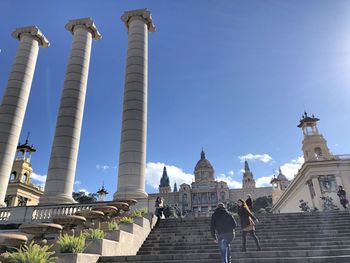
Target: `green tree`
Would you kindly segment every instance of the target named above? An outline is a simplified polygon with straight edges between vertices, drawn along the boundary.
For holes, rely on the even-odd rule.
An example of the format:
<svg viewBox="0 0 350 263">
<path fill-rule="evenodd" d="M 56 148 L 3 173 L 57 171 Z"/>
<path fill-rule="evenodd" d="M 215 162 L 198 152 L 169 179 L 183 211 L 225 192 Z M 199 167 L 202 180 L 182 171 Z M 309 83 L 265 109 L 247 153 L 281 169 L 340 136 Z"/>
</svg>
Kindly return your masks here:
<svg viewBox="0 0 350 263">
<path fill-rule="evenodd" d="M 237 213 L 238 211 L 238 207 L 237 203 L 231 202 L 230 201 L 227 205 L 227 210 L 232 213 Z"/>
<path fill-rule="evenodd" d="M 79 203 L 92 203 L 97 201 L 97 194 L 95 193 L 90 193 L 87 195 L 86 196 L 86 192 L 81 191 L 79 192 L 73 192 L 72 196 L 74 200 L 78 202 Z"/>
<path fill-rule="evenodd" d="M 264 213 L 264 211 L 265 210 L 265 212 L 270 212 L 272 205 L 272 196 L 263 196 L 258 198 L 253 201 L 253 212 L 256 213 Z"/>
</svg>

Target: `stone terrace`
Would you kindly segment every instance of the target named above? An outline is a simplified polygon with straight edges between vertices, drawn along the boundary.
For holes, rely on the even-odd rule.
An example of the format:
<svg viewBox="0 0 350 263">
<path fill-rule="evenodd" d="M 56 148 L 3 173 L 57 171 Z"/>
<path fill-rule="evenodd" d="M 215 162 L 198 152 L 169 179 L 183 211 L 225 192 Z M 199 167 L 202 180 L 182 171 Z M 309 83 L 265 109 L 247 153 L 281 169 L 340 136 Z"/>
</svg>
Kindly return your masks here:
<svg viewBox="0 0 350 263">
<path fill-rule="evenodd" d="M 241 252 L 241 234 L 239 228 L 236 234 L 236 238 L 231 244 L 233 263 L 260 263 L 264 262 L 275 263 L 294 263 L 313 262 L 317 263 L 350 262 L 350 212 L 342 212 L 316 213 L 312 214 L 304 213 L 259 215 L 260 222 L 257 227 L 257 234 L 260 240 L 263 251 L 255 251 L 255 244 L 248 235 L 247 252 Z M 138 252 L 136 256 L 100 257 L 99 262 L 175 262 L 220 262 L 219 249 L 210 236 L 210 218 L 196 218 L 194 219 L 174 219 L 162 220 L 158 227 L 154 228 Z"/>
</svg>

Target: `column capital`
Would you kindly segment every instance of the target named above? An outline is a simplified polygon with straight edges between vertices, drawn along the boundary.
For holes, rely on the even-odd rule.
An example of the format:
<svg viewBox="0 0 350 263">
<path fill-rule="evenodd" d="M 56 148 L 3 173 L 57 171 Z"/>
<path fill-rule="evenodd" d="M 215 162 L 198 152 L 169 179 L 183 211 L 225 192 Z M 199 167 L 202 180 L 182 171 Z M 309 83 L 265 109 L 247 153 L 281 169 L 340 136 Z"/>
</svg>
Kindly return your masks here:
<svg viewBox="0 0 350 263">
<path fill-rule="evenodd" d="M 37 26 L 27 26 L 29 27 L 16 28 L 16 30 L 12 33 L 12 37 L 16 38 L 16 39 L 20 40 L 20 36 L 23 34 L 28 34 L 32 36 L 32 37 L 40 43 L 38 44 L 44 48 L 50 47 L 49 46 L 50 44 L 48 40 L 45 36 L 39 29 Z"/>
<path fill-rule="evenodd" d="M 65 26 L 65 28 L 73 34 L 74 34 L 74 30 L 75 26 L 85 26 L 87 30 L 91 33 L 93 38 L 96 40 L 100 40 L 102 37 L 95 24 L 94 25 L 94 21 L 89 17 L 88 17 L 86 18 L 85 18 L 70 20 L 69 21 Z"/>
<path fill-rule="evenodd" d="M 124 12 L 125 13 L 121 16 L 121 20 L 126 24 L 127 28 L 129 27 L 129 23 L 131 18 L 134 17 L 141 19 L 147 26 L 149 31 L 151 32 L 155 32 L 156 30 L 156 28 L 154 24 L 153 23 L 152 17 L 150 11 L 148 11 L 145 7 L 144 9 L 140 9 L 128 11 Z"/>
</svg>

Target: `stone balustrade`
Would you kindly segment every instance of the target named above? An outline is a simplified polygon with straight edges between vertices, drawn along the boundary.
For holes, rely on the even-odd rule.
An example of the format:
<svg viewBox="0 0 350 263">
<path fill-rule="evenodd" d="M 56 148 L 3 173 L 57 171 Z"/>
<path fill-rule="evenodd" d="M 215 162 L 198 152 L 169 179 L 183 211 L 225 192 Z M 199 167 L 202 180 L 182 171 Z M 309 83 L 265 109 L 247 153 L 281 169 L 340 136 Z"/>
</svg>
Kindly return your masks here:
<svg viewBox="0 0 350 263">
<path fill-rule="evenodd" d="M 9 219 L 11 214 L 11 209 L 9 208 L 1 208 L 0 211 L 0 222 L 8 222 Z"/>
<path fill-rule="evenodd" d="M 74 215 L 77 211 L 86 210 L 90 210 L 95 207 L 105 205 L 112 205 L 116 202 L 111 201 L 109 202 L 99 202 L 84 204 L 72 203 L 74 204 L 50 205 L 29 206 L 21 207 L 12 207 L 0 208 L 0 225 L 11 224 L 19 224 L 33 222 L 46 222 L 51 221 L 52 218 L 56 216 L 70 215 Z"/>
</svg>

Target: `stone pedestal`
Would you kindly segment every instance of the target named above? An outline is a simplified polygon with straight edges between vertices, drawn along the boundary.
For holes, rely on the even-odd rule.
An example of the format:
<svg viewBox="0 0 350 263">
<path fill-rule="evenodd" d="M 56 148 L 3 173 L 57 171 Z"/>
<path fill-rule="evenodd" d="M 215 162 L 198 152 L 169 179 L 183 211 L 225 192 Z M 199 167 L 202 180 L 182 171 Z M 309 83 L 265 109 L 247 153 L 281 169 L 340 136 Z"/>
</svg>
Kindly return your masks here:
<svg viewBox="0 0 350 263">
<path fill-rule="evenodd" d="M 118 179 L 118 187 L 117 191 L 114 195 L 114 199 L 123 198 L 144 198 L 148 196 L 145 190 L 146 149 L 147 123 L 147 92 L 148 70 L 148 31 L 153 32 L 155 31 L 150 12 L 145 9 L 141 9 L 125 12 L 121 18 L 125 23 L 128 29 L 128 45 L 126 69 L 124 94 L 123 117 L 120 148 Z"/>
<path fill-rule="evenodd" d="M 74 202 L 72 196 L 81 131 L 83 115 L 88 76 L 92 39 L 99 40 L 101 36 L 93 22 L 89 17 L 82 19 L 72 20 L 66 25 L 66 29 L 73 34 L 73 42 L 65 79 L 56 126 L 55 135 L 51 153 L 44 195 L 40 200 L 40 204 L 47 204 L 70 203 Z"/>
<path fill-rule="evenodd" d="M 30 92 L 33 77 L 39 49 L 40 45 L 45 48 L 49 46 L 49 42 L 36 26 L 31 26 L 17 29 L 11 35 L 20 41 L 7 85 L 1 105 L 0 110 L 0 207 L 6 206 L 4 201 L 15 155 L 24 118 Z"/>
</svg>

